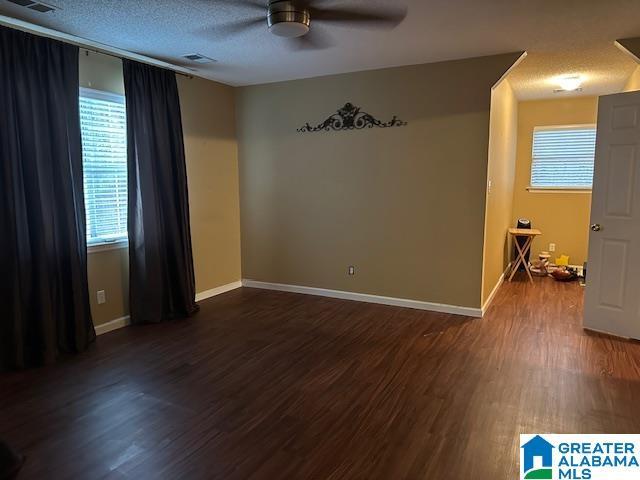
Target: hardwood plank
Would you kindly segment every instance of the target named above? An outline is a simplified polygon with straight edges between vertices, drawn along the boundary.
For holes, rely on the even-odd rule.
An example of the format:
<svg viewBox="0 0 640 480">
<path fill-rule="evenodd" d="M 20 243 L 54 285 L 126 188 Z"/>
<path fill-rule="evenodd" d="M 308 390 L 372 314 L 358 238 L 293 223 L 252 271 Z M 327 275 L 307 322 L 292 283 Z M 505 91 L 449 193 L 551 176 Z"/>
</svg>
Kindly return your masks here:
<svg viewBox="0 0 640 480">
<path fill-rule="evenodd" d="M 516 478 L 518 465 L 518 434 L 535 432 L 576 433 L 640 433 L 640 344 L 581 330 L 582 290 L 576 283 L 565 284 L 536 277 L 534 286 L 521 281 L 503 285 L 484 319 L 480 319 L 304 295 L 243 288 L 200 303 L 201 311 L 191 319 L 158 325 L 125 328 L 102 336 L 88 353 L 66 359 L 50 367 L 0 375 L 0 434 L 29 457 L 20 478 L 107 478 L 111 479 L 168 478 L 271 479 L 275 478 L 348 479 Z"/>
</svg>

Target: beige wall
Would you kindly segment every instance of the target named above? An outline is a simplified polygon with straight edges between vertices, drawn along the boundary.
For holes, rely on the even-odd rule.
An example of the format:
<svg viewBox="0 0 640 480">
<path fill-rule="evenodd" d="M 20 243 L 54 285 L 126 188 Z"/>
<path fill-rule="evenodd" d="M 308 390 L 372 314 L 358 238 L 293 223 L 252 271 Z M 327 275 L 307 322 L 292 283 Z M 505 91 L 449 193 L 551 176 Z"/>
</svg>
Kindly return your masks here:
<svg viewBox="0 0 640 480">
<path fill-rule="evenodd" d="M 240 279 L 240 242 L 237 151 L 235 128 L 234 89 L 209 81 L 178 76 L 184 134 L 190 206 L 192 238 L 197 292 L 202 292 Z M 128 315 L 128 252 L 126 248 L 106 251 L 90 252 L 88 256 L 88 272 L 90 299 L 94 324 L 98 325 Z M 81 86 L 120 93 L 124 93 L 121 63 L 119 59 L 94 53 L 87 55 L 81 51 L 80 60 Z M 97 290 L 106 290 L 107 303 L 100 305 L 96 301 Z"/>
<path fill-rule="evenodd" d="M 513 211 L 513 199 L 516 159 L 518 112 L 518 102 L 508 81 L 504 80 L 492 91 L 491 104 L 490 131 L 488 173 L 488 184 L 486 201 L 484 259 L 482 291 L 482 300 L 484 305 L 509 263 L 510 253 L 507 230 L 511 226 Z"/>
<path fill-rule="evenodd" d="M 118 249 L 90 252 L 88 256 L 88 272 L 89 294 L 91 309 L 94 325 L 98 325 L 126 316 L 129 311 L 128 284 L 129 284 L 128 253 L 128 248 L 116 248 Z M 97 292 L 104 289 L 107 302 L 103 304 L 97 304 L 97 293 Z"/>
<path fill-rule="evenodd" d="M 635 69 L 626 84 L 623 91 L 625 92 L 629 91 L 633 91 L 640 90 L 640 66 L 635 68 Z"/>
<path fill-rule="evenodd" d="M 242 88 L 238 96 L 243 278 L 255 280 L 326 288 L 471 307 L 480 307 L 490 99 L 491 88 L 520 55 L 512 54 L 340 75 Z M 295 129 L 307 122 L 318 123 L 349 101 L 384 121 L 396 115 L 410 123 L 407 127 L 343 132 L 297 133 Z M 356 266 L 356 276 L 347 276 L 348 265 Z"/>
<path fill-rule="evenodd" d="M 122 72 L 122 61 L 118 58 L 89 51 L 80 49 L 79 60 L 79 72 L 80 86 L 124 95 L 124 84 Z"/>
<path fill-rule="evenodd" d="M 522 217 L 531 219 L 533 227 L 541 230 L 543 234 L 534 241 L 531 252 L 536 255 L 543 250 L 548 250 L 550 242 L 556 244 L 555 256 L 565 254 L 570 256 L 570 263 L 580 265 L 586 260 L 588 248 L 588 231 L 590 212 L 591 194 L 571 192 L 561 193 L 536 193 L 527 191 L 530 181 L 533 128 L 537 126 L 581 124 L 595 124 L 597 116 L 597 97 L 572 97 L 574 98 L 520 102 L 518 110 L 518 138 L 516 176 L 514 194 L 512 224 Z"/>
<path fill-rule="evenodd" d="M 239 189 L 237 147 L 235 120 L 235 97 L 233 88 L 203 79 L 177 76 L 182 113 L 189 193 L 192 241 L 197 292 L 203 292 L 241 279 Z"/>
</svg>

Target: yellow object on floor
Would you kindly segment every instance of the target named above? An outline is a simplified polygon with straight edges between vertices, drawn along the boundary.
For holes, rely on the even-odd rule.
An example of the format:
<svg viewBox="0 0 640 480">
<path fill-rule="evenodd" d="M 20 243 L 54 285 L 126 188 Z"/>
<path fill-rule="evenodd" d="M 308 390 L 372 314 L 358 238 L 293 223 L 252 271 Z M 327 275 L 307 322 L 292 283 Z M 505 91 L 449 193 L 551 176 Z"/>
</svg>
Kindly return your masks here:
<svg viewBox="0 0 640 480">
<path fill-rule="evenodd" d="M 569 264 L 569 256 L 565 255 L 561 255 L 560 257 L 557 257 L 555 263 L 559 266 L 568 266 Z"/>
</svg>

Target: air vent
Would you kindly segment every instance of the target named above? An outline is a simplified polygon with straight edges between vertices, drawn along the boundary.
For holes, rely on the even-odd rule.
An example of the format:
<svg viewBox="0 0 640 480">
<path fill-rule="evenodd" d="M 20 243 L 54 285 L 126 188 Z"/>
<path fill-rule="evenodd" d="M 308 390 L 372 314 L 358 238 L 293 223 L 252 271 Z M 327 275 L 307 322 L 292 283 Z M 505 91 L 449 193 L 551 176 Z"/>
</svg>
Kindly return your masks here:
<svg viewBox="0 0 640 480">
<path fill-rule="evenodd" d="M 34 2 L 30 0 L 7 0 L 10 2 L 16 4 L 20 6 L 26 7 L 31 5 L 35 3 Z"/>
<path fill-rule="evenodd" d="M 217 61 L 215 60 L 200 54 L 196 53 L 192 54 L 188 54 L 181 56 L 186 59 L 187 59 L 196 63 L 202 64 L 213 63 Z"/>
<path fill-rule="evenodd" d="M 34 4 L 28 7 L 28 8 L 39 12 L 44 13 L 50 12 L 55 10 L 55 8 L 45 4 L 39 3 L 34 3 Z"/>
<path fill-rule="evenodd" d="M 41 13 L 45 13 L 57 10 L 60 8 L 41 2 L 37 2 L 30 0 L 7 0 L 10 2 L 20 6 L 28 8 L 32 10 L 37 11 Z"/>
</svg>

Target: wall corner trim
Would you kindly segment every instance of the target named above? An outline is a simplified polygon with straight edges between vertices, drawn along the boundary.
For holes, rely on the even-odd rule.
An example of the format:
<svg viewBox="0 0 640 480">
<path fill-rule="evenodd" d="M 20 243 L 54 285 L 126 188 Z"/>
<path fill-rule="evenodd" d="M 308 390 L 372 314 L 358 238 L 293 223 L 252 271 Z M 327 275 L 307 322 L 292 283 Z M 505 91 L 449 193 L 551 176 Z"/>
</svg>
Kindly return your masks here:
<svg viewBox="0 0 640 480">
<path fill-rule="evenodd" d="M 242 281 L 237 281 L 225 285 L 201 292 L 196 294 L 196 302 L 201 301 L 227 292 L 242 287 Z M 112 320 L 103 324 L 98 325 L 94 327 L 97 335 L 101 335 L 127 326 L 131 324 L 129 315 Z"/>
<path fill-rule="evenodd" d="M 502 75 L 494 84 L 491 89 L 494 90 L 519 64 L 526 58 L 528 54 L 526 51 L 522 51 L 519 56 L 514 62 Z"/>
<path fill-rule="evenodd" d="M 95 326 L 95 331 L 97 335 L 101 335 L 130 325 L 130 316 L 126 314 L 126 316 L 112 320 L 108 322 Z"/>
<path fill-rule="evenodd" d="M 640 37 L 617 39 L 614 43 L 615 46 L 624 53 L 637 63 L 640 63 Z"/>
<path fill-rule="evenodd" d="M 195 298 L 196 302 L 204 300 L 238 288 L 242 287 L 242 282 L 238 280 L 234 282 L 211 289 L 198 293 L 197 293 Z"/>
<path fill-rule="evenodd" d="M 483 317 L 489 308 L 497 293 L 504 282 L 506 274 L 511 268 L 513 262 L 509 262 L 509 263 L 505 270 L 501 275 L 495 285 L 489 296 L 483 305 L 481 310 L 481 314 Z"/>
<path fill-rule="evenodd" d="M 304 294 L 356 301 L 409 308 L 444 313 L 460 315 L 478 318 L 482 316 L 482 310 L 478 308 L 459 306 L 406 299 L 382 296 L 337 290 L 334 290 L 312 287 L 265 282 L 246 279 L 242 279 L 242 286 L 245 287 L 279 291 Z"/>
</svg>

